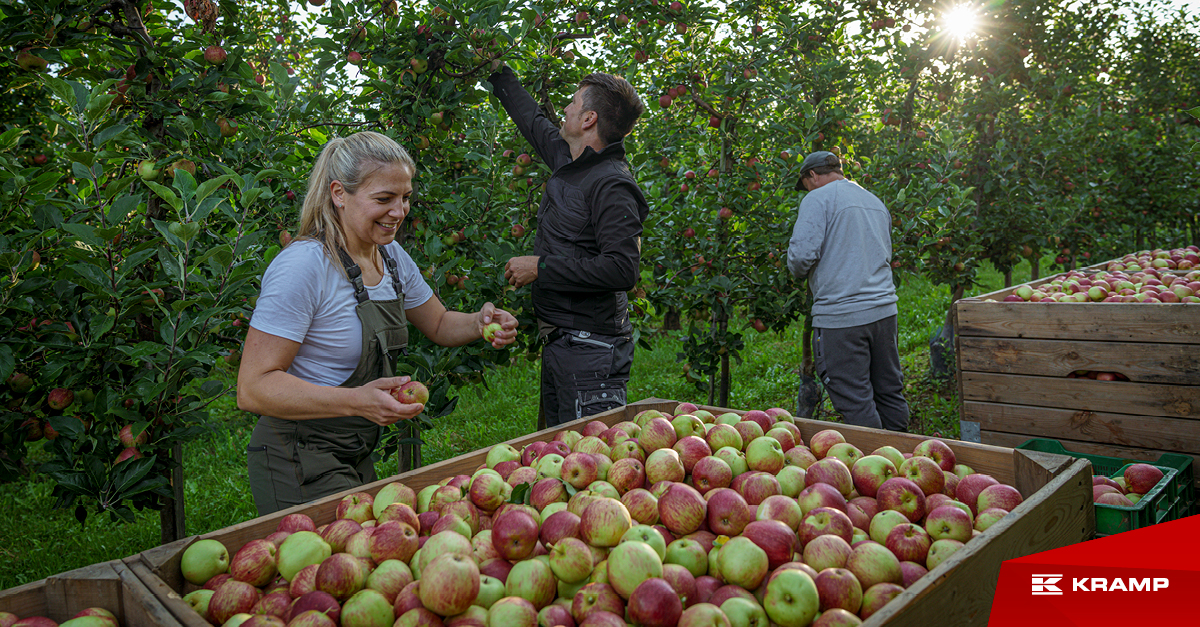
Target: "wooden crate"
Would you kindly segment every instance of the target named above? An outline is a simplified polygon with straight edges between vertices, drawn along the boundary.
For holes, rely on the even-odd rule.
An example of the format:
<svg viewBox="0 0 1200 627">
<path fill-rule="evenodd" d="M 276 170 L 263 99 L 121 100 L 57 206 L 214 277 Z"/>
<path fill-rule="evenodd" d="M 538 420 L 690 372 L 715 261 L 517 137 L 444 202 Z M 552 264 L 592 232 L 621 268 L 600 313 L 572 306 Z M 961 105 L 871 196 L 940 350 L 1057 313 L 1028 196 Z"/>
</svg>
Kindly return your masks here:
<svg viewBox="0 0 1200 627">
<path fill-rule="evenodd" d="M 43 616 L 61 623 L 88 607 L 102 607 L 114 613 L 123 627 L 142 627 L 175 626 L 180 624 L 123 561 L 115 560 L 81 568 L 0 592 L 0 611 L 10 612 L 20 617 Z"/>
<path fill-rule="evenodd" d="M 965 433 L 977 427 L 982 443 L 1014 447 L 1033 437 L 1054 438 L 1075 452 L 1153 461 L 1165 452 L 1191 455 L 1200 465 L 1200 306 L 1188 304 L 986 302 L 1000 301 L 1015 288 L 1008 288 L 973 298 L 961 299 L 955 304 L 961 417 Z M 1065 378 L 1075 370 L 1120 372 L 1130 381 L 1102 381 Z M 1083 269 L 1088 272 L 1103 269 L 1106 262 Z M 1030 283 L 1035 286 L 1051 279 Z"/>
<path fill-rule="evenodd" d="M 863 624 L 870 626 L 930 624 L 957 626 L 986 625 L 1002 561 L 1084 541 L 1095 533 L 1095 517 L 1091 502 L 1091 466 L 1086 460 L 979 444 L 950 441 L 961 462 L 1020 489 L 1026 501 L 1009 516 L 1001 520 Z M 472 473 L 485 462 L 487 448 L 316 501 L 210 533 L 153 549 L 128 559 L 132 569 L 185 626 L 203 627 L 207 624 L 181 601 L 181 595 L 192 588 L 181 577 L 179 566 L 183 549 L 200 538 L 218 539 L 233 553 L 251 539 L 265 537 L 274 531 L 281 517 L 291 513 L 307 513 L 319 525 L 332 521 L 340 498 L 358 490 L 374 493 L 388 483 L 398 480 L 417 490 L 453 475 Z M 907 452 L 925 437 L 888 432 L 818 421 L 797 420 L 805 442 L 818 431 L 832 427 L 843 433 L 848 441 L 866 452 L 888 444 Z M 509 441 L 517 449 L 531 442 L 551 440 L 558 431 L 580 429 L 588 420 L 599 420 L 612 426 L 646 409 L 673 410 L 677 402 L 651 399 Z M 718 414 L 729 410 L 721 408 L 705 408 Z"/>
</svg>

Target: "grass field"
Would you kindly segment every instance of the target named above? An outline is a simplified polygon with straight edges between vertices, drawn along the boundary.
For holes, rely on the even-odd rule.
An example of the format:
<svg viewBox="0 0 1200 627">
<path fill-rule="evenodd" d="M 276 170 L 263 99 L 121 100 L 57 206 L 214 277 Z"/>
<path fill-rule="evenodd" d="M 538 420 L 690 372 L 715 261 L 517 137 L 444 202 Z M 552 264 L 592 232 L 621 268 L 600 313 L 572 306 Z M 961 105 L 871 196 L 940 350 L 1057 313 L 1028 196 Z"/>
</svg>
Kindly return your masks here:
<svg viewBox="0 0 1200 627">
<path fill-rule="evenodd" d="M 5 513 L 0 529 L 0 590 L 91 564 L 132 555 L 158 545 L 159 524 L 157 511 L 139 512 L 134 523 L 114 523 L 104 516 L 91 516 L 82 528 L 69 510 L 52 510 L 52 482 L 37 473 L 25 480 L 0 486 L 0 510 Z M 215 404 L 209 434 L 185 447 L 187 530 L 189 534 L 207 533 L 256 516 L 247 481 L 244 452 L 255 418 L 237 410 L 232 395 Z M 539 364 L 520 359 L 511 366 L 490 375 L 489 390 L 480 385 L 461 390 L 462 397 L 455 412 L 425 434 L 423 461 L 432 463 L 532 432 L 536 425 Z M 958 433 L 957 401 L 950 386 L 928 380 L 928 338 L 941 326 L 949 292 L 918 279 L 908 279 L 900 286 L 900 349 L 912 419 L 910 430 L 956 438 Z M 795 407 L 802 324 L 796 323 L 784 332 L 748 333 L 743 363 L 732 365 L 731 408 Z M 653 350 L 637 350 L 628 396 L 631 401 L 654 397 L 701 402 L 708 398 L 683 380 L 676 359 L 677 343 L 670 333 L 652 338 Z M 985 271 L 972 295 L 998 289 L 1003 282 L 998 272 Z M 30 446 L 30 461 L 34 467 L 47 457 L 38 443 Z M 381 477 L 396 472 L 395 461 L 377 467 Z M 1015 270 L 1016 277 L 1029 277 L 1027 262 Z M 822 415 L 829 418 L 833 408 L 826 402 Z"/>
</svg>

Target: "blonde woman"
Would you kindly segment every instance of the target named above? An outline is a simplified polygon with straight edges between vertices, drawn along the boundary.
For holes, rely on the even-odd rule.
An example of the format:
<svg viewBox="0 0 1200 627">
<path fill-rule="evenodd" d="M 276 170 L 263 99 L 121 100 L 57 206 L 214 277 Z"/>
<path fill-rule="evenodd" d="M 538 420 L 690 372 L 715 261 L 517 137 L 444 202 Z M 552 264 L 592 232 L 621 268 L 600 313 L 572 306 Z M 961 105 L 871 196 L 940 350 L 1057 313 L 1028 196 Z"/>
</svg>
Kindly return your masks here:
<svg viewBox="0 0 1200 627">
<path fill-rule="evenodd" d="M 481 338 L 484 325 L 494 322 L 502 325 L 492 344 L 498 348 L 515 340 L 517 321 L 511 314 L 486 303 L 475 313 L 448 311 L 425 283 L 415 263 L 394 239 L 410 208 L 415 162 L 394 140 L 375 132 L 362 132 L 326 143 L 310 176 L 297 239 L 280 252 L 267 269 L 246 340 L 238 380 L 238 408 L 261 415 L 247 448 L 250 482 L 258 513 L 263 515 L 375 481 L 372 456 L 384 427 L 419 415 L 424 405 L 400 403 L 391 393 L 410 378 L 393 376 L 397 357 L 408 345 L 408 322 L 441 346 L 461 346 Z"/>
</svg>

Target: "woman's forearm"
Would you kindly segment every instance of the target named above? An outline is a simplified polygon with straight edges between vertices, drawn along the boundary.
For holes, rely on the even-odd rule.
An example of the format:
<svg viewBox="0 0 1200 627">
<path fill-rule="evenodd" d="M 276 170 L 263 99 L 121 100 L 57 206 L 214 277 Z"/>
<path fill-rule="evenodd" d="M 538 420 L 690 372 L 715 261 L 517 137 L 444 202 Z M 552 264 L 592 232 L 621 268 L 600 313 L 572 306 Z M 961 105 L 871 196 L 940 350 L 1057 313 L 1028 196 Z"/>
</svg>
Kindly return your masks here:
<svg viewBox="0 0 1200 627">
<path fill-rule="evenodd" d="M 284 371 L 277 370 L 251 377 L 239 377 L 237 392 L 238 408 L 248 412 L 290 420 L 303 420 L 360 414 L 355 402 L 358 392 L 353 388 L 347 388 L 317 385 L 303 380 Z"/>
</svg>

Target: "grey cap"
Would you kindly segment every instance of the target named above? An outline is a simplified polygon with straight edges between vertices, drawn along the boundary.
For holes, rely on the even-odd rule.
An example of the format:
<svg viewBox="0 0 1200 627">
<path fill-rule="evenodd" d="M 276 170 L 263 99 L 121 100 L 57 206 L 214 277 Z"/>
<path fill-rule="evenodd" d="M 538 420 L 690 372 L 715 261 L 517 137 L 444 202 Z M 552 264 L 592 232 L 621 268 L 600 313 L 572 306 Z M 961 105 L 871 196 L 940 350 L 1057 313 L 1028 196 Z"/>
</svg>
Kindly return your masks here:
<svg viewBox="0 0 1200 627">
<path fill-rule="evenodd" d="M 800 179 L 803 179 L 808 172 L 818 167 L 829 166 L 841 166 L 841 162 L 839 157 L 831 152 L 827 151 L 816 151 L 806 156 L 802 163 L 800 171 Z M 799 179 L 795 186 L 795 190 L 803 190 L 803 185 Z"/>
</svg>

